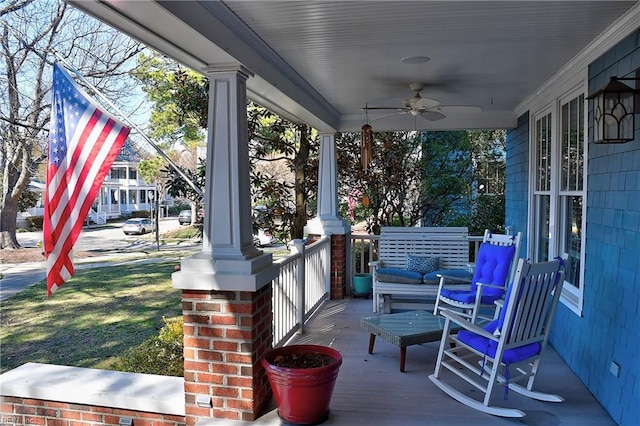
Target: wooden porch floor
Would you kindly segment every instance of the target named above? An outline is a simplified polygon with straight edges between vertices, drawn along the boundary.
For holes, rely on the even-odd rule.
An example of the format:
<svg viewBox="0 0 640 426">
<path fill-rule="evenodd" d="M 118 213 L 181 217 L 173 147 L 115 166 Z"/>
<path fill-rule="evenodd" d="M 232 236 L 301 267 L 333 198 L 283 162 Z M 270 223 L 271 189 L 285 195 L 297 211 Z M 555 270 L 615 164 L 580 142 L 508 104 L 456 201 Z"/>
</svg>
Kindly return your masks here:
<svg viewBox="0 0 640 426">
<path fill-rule="evenodd" d="M 534 401 L 510 391 L 507 402 L 496 397 L 494 403 L 523 410 L 527 415 L 521 419 L 505 419 L 478 412 L 459 403 L 440 391 L 427 377 L 434 369 L 439 342 L 429 343 L 407 347 L 406 371 L 402 374 L 399 370 L 400 349 L 379 338 L 375 342 L 374 354 L 367 354 L 369 334 L 360 328 L 361 317 L 371 316 L 371 299 L 355 298 L 338 301 L 327 301 L 308 323 L 304 334 L 295 336 L 289 344 L 301 343 L 327 345 L 341 352 L 343 359 L 331 403 L 330 418 L 322 425 L 363 426 L 460 425 L 553 425 L 603 426 L 616 424 L 575 375 L 563 362 L 552 348 L 548 347 L 536 384 L 536 389 L 559 394 L 565 398 L 564 403 L 550 403 Z M 251 425 L 283 425 L 274 408 Z"/>
</svg>

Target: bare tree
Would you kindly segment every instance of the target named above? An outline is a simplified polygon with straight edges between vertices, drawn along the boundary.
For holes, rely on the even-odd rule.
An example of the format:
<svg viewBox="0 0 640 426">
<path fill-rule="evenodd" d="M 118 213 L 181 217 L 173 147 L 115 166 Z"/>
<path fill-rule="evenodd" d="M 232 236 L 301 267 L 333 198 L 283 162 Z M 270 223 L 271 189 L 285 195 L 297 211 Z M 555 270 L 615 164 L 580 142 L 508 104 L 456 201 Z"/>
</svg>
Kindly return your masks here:
<svg viewBox="0 0 640 426">
<path fill-rule="evenodd" d="M 21 0 L 0 6 L 0 46 L 2 57 L 0 64 L 0 160 L 0 248 L 19 248 L 16 236 L 16 223 L 19 198 L 33 176 L 43 178 L 47 149 L 48 127 L 50 116 L 51 64 L 56 61 L 54 51 L 64 58 L 89 81 L 110 99 L 119 101 L 123 110 L 131 110 L 131 105 L 125 105 L 123 101 L 135 102 L 130 95 L 135 84 L 134 80 L 129 78 L 128 71 L 135 66 L 135 58 L 145 47 L 59 0 Z"/>
</svg>

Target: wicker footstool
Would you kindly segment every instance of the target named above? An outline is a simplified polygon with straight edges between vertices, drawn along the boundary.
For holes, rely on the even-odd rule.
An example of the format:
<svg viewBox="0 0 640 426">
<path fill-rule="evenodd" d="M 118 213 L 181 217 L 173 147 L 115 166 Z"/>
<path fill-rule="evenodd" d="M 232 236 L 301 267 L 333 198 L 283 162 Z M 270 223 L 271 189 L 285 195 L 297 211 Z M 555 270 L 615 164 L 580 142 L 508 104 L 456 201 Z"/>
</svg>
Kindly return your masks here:
<svg viewBox="0 0 640 426">
<path fill-rule="evenodd" d="M 370 333 L 368 353 L 372 354 L 376 336 L 380 336 L 387 341 L 400 348 L 400 371 L 405 372 L 406 351 L 406 347 L 423 343 L 437 341 L 441 339 L 445 319 L 426 311 L 419 310 L 392 314 L 379 315 L 362 318 L 361 323 L 361 327 Z"/>
</svg>

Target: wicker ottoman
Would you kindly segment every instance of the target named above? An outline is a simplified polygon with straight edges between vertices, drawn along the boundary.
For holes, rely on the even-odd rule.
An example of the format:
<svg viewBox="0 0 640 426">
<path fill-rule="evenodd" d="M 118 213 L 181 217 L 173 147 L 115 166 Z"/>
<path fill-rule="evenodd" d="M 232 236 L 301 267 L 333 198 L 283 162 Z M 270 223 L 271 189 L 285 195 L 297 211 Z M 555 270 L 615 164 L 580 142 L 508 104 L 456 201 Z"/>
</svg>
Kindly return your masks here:
<svg viewBox="0 0 640 426">
<path fill-rule="evenodd" d="M 392 314 L 379 315 L 362 318 L 361 323 L 361 327 L 370 333 L 368 353 L 372 354 L 376 336 L 380 336 L 387 341 L 400 348 L 400 371 L 405 372 L 406 351 L 406 347 L 423 343 L 437 341 L 441 339 L 445 319 L 426 311 L 418 310 Z"/>
</svg>

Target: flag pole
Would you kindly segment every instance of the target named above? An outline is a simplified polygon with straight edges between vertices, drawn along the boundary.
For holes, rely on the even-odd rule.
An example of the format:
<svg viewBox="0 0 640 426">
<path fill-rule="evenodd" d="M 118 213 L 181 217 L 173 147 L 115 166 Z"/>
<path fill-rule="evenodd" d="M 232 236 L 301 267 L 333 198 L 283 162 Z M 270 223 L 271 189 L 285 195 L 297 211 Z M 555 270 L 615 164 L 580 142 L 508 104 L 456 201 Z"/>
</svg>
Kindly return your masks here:
<svg viewBox="0 0 640 426">
<path fill-rule="evenodd" d="M 196 186 L 194 182 L 189 178 L 186 175 L 162 150 L 159 146 L 152 141 L 134 122 L 106 97 L 94 86 L 90 82 L 85 79 L 83 75 L 72 66 L 68 62 L 65 58 L 60 55 L 57 51 L 50 49 L 54 56 L 87 85 L 94 93 L 96 95 L 111 108 L 117 112 L 133 129 L 144 138 L 146 142 L 150 144 L 169 164 L 192 188 L 199 196 L 203 196 L 202 190 Z"/>
</svg>

